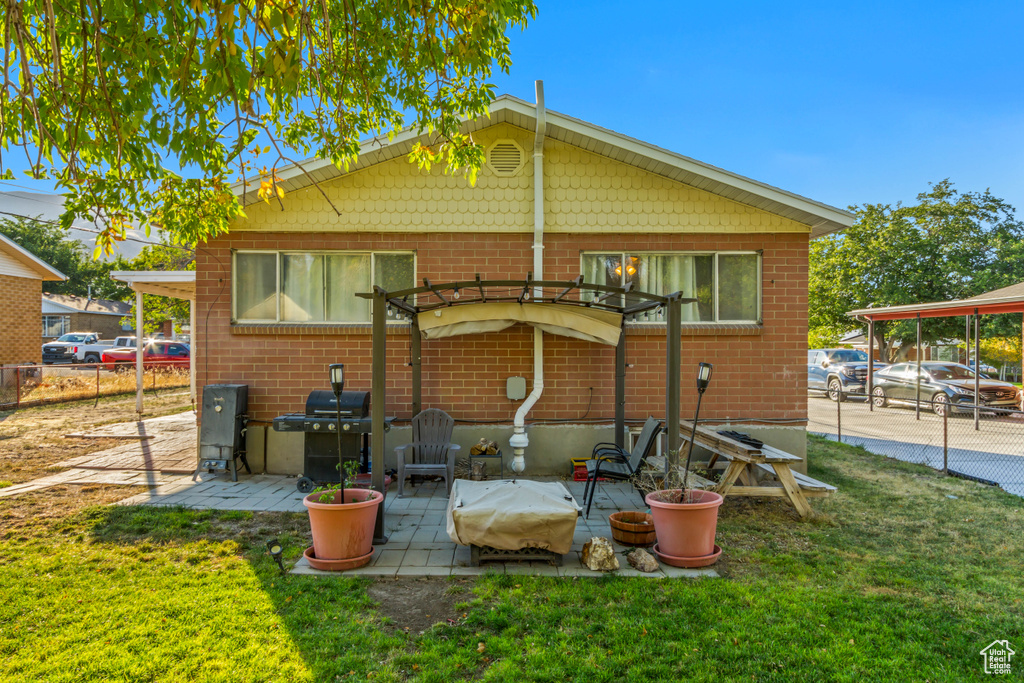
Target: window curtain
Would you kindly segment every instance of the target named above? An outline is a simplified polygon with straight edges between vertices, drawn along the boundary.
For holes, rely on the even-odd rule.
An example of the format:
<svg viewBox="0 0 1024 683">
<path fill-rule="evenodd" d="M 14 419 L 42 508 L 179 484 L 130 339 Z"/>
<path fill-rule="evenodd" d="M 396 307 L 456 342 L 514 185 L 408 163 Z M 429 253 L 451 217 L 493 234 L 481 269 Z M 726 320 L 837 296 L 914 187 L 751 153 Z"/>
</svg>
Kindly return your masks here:
<svg viewBox="0 0 1024 683">
<path fill-rule="evenodd" d="M 622 255 L 618 253 L 612 254 L 584 254 L 583 259 L 583 275 L 585 283 L 609 286 L 618 286 L 622 285 L 621 266 Z M 583 295 L 583 300 L 591 300 L 597 297 L 594 293 L 588 292 Z"/>
<path fill-rule="evenodd" d="M 236 253 L 235 258 L 235 315 L 237 320 L 258 320 L 277 321 L 277 253 Z"/>
<path fill-rule="evenodd" d="M 327 319 L 333 322 L 365 322 L 370 320 L 370 302 L 354 295 L 359 292 L 366 292 L 370 290 L 371 257 L 367 254 L 333 254 L 325 257 L 327 264 Z"/>
<path fill-rule="evenodd" d="M 631 258 L 637 269 L 637 289 L 654 294 L 665 295 L 679 291 L 684 298 L 698 298 L 698 271 L 696 259 L 708 257 L 697 257 L 690 255 L 666 254 L 649 254 Z M 701 320 L 700 308 L 697 302 L 681 305 L 683 322 L 697 322 Z M 645 314 L 644 320 L 661 322 L 665 320 L 665 311 L 653 311 Z"/>
<path fill-rule="evenodd" d="M 282 259 L 282 284 L 281 317 L 283 321 L 298 322 L 317 322 L 324 321 L 324 289 L 323 256 L 310 254 L 283 254 Z"/>
</svg>

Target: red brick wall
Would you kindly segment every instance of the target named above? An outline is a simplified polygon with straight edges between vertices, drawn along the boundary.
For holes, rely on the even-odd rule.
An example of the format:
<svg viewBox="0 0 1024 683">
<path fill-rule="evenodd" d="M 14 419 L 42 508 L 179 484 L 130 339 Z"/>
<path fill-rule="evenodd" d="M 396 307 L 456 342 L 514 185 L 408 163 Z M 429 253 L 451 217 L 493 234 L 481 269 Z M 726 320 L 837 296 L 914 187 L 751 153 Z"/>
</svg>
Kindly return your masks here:
<svg viewBox="0 0 1024 683">
<path fill-rule="evenodd" d="M 41 362 L 41 306 L 42 284 L 41 280 L 3 275 L 0 275 L 0 291 L 4 291 L 4 305 L 0 307 L 0 365 L 30 362 L 35 363 Z"/>
<path fill-rule="evenodd" d="M 199 383 L 238 382 L 250 384 L 250 412 L 260 420 L 302 409 L 309 390 L 328 387 L 326 368 L 330 362 L 346 362 L 346 387 L 370 389 L 371 346 L 369 327 L 337 333 L 314 329 L 301 334 L 231 327 L 230 249 L 412 249 L 417 251 L 417 277 L 439 282 L 472 279 L 477 272 L 485 279 L 522 279 L 532 267 L 531 234 L 285 234 L 240 232 L 217 239 L 197 251 L 197 370 Z M 550 234 L 545 237 L 545 279 L 572 279 L 580 273 L 580 251 L 763 250 L 763 327 L 741 326 L 683 331 L 682 390 L 684 416 L 693 409 L 695 365 L 702 360 L 715 363 L 715 376 L 702 405 L 703 418 L 806 418 L 807 235 L 781 233 L 765 235 L 584 235 Z M 502 332 L 422 342 L 423 407 L 441 407 L 459 419 L 510 420 L 519 404 L 505 398 L 505 378 L 519 374 L 532 381 L 532 329 L 521 325 Z M 614 348 L 545 333 L 545 393 L 530 415 L 534 419 L 612 418 L 614 414 Z M 664 414 L 665 386 L 665 330 L 658 326 L 632 326 L 627 335 L 627 418 Z M 410 417 L 411 378 L 408 335 L 404 328 L 388 333 L 388 414 Z"/>
</svg>

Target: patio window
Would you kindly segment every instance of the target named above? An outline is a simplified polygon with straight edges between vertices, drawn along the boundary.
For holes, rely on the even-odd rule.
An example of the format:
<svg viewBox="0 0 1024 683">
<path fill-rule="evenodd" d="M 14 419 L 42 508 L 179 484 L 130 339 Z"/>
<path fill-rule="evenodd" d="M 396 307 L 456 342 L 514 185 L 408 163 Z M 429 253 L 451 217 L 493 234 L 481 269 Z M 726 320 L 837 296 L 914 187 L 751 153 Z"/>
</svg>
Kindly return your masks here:
<svg viewBox="0 0 1024 683">
<path fill-rule="evenodd" d="M 582 253 L 583 280 L 593 284 L 621 286 L 631 282 L 634 290 L 662 295 L 680 291 L 683 297 L 697 299 L 696 303 L 682 304 L 682 322 L 760 323 L 760 254 L 756 252 L 635 252 L 631 253 Z M 637 317 L 639 322 L 665 322 L 665 311 L 653 311 Z"/>
<path fill-rule="evenodd" d="M 233 255 L 233 319 L 238 322 L 353 323 L 370 322 L 370 305 L 368 301 L 355 297 L 355 293 L 368 291 L 376 284 L 390 291 L 414 287 L 415 278 L 415 255 L 411 252 L 304 252 L 282 251 L 236 251 Z"/>
<path fill-rule="evenodd" d="M 42 337 L 59 337 L 69 332 L 70 322 L 70 316 L 58 315 L 44 315 L 42 318 Z"/>
</svg>

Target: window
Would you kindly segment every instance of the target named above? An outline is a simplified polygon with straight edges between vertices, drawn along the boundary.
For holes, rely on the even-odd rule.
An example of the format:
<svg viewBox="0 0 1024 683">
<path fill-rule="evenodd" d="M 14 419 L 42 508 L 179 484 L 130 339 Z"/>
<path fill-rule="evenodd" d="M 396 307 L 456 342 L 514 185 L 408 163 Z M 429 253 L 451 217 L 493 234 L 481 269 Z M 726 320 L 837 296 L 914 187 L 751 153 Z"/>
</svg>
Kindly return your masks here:
<svg viewBox="0 0 1024 683">
<path fill-rule="evenodd" d="M 411 252 L 296 252 L 236 251 L 234 255 L 233 271 L 234 275 L 233 317 L 235 321 L 256 322 L 335 323 L 370 322 L 370 301 L 354 296 L 359 292 L 368 292 L 377 284 L 390 292 L 413 287 L 415 279 L 415 255 Z"/>
<path fill-rule="evenodd" d="M 42 337 L 59 337 L 67 333 L 70 325 L 70 316 L 54 315 L 44 315 L 42 318 Z"/>
<path fill-rule="evenodd" d="M 682 305 L 682 322 L 759 322 L 761 314 L 760 305 L 760 254 L 752 252 L 684 253 L 642 253 L 583 253 L 582 258 L 584 281 L 594 284 L 622 286 L 631 281 L 634 290 L 663 295 L 679 291 L 686 298 L 694 298 L 698 301 Z M 643 314 L 637 319 L 643 322 L 664 322 L 664 311 Z"/>
<path fill-rule="evenodd" d="M 188 349 L 184 345 L 180 344 L 169 344 L 167 347 L 167 354 L 173 356 L 177 356 L 188 357 Z"/>
</svg>

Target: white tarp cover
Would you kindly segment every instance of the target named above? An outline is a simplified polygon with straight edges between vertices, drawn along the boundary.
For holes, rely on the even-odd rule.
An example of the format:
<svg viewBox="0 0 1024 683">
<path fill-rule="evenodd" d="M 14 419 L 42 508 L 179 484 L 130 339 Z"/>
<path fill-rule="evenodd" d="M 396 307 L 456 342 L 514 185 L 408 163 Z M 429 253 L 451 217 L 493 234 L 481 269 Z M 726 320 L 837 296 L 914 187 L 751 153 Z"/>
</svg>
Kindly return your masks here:
<svg viewBox="0 0 1024 683">
<path fill-rule="evenodd" d="M 618 343 L 621 327 L 622 316 L 618 313 L 572 305 L 516 303 L 512 302 L 486 302 L 467 305 L 447 307 L 421 313 L 417 316 L 419 327 L 425 338 L 435 339 L 467 334 L 500 331 L 520 322 L 532 325 L 546 332 L 614 346 Z"/>
<path fill-rule="evenodd" d="M 571 549 L 580 507 L 561 483 L 524 480 L 476 481 L 458 479 L 454 482 L 448 504 L 446 529 L 450 538 L 458 544 L 485 546 L 507 550 L 518 550 L 524 548 L 541 548 L 560 554 L 567 554 Z"/>
</svg>

